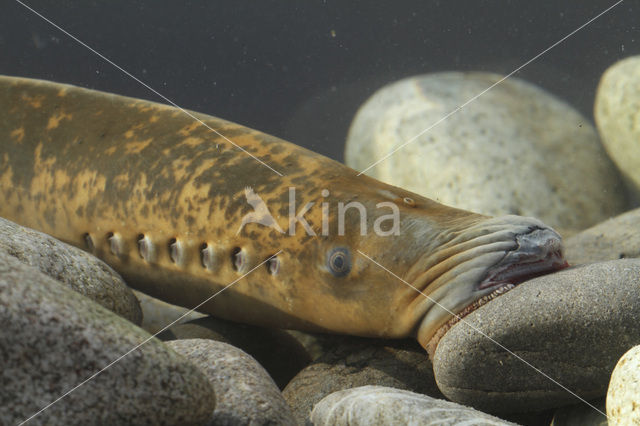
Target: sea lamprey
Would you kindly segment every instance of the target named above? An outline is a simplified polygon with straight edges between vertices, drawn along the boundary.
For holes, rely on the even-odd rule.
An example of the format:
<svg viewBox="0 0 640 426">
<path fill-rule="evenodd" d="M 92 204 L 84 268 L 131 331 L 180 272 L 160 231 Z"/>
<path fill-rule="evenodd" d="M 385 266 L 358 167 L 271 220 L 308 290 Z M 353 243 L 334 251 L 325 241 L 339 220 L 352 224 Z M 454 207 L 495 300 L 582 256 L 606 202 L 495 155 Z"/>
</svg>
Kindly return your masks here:
<svg viewBox="0 0 640 426">
<path fill-rule="evenodd" d="M 493 218 L 445 206 L 413 193 L 369 178 L 335 161 L 288 142 L 215 117 L 191 112 L 198 120 L 171 106 L 44 81 L 0 76 L 0 192 L 3 198 L 0 216 L 47 233 L 93 253 L 117 270 L 131 286 L 170 302 L 193 308 L 231 283 L 235 283 L 198 309 L 222 318 L 266 326 L 392 338 L 414 336 L 431 351 L 454 316 L 496 296 L 525 279 L 564 267 L 560 235 L 536 219 L 514 216 Z M 281 172 L 282 177 L 253 157 Z"/>
</svg>

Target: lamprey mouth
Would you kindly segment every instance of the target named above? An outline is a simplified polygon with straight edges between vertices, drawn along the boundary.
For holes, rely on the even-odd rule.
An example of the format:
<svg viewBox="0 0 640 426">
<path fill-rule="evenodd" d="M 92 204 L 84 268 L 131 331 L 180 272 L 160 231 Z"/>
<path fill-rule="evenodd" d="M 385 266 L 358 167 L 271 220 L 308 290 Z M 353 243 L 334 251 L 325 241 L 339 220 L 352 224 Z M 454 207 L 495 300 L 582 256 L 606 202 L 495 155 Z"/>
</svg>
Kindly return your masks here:
<svg viewBox="0 0 640 426">
<path fill-rule="evenodd" d="M 486 276 L 477 286 L 478 291 L 509 284 L 518 284 L 529 279 L 556 271 L 567 267 L 568 265 L 563 255 L 561 237 L 554 231 L 549 228 L 532 227 L 529 232 L 516 235 L 515 240 L 517 247 L 513 250 L 507 252 L 502 260 L 488 270 Z"/>
<path fill-rule="evenodd" d="M 566 268 L 568 264 L 564 258 L 561 249 L 547 253 L 544 258 L 540 259 L 509 264 L 500 263 L 488 271 L 487 276 L 478 286 L 479 290 L 495 287 L 499 287 L 505 284 L 512 284 L 516 285 L 522 282 Z"/>
<path fill-rule="evenodd" d="M 490 301 L 514 288 L 521 283 L 537 277 L 558 271 L 569 266 L 563 255 L 561 238 L 556 232 L 549 228 L 533 227 L 526 232 L 515 236 L 516 248 L 507 252 L 501 260 L 487 270 L 485 277 L 475 286 L 476 291 L 485 293 L 465 307 L 438 328 L 425 347 L 431 359 L 440 340 L 450 328 L 472 312 Z"/>
</svg>

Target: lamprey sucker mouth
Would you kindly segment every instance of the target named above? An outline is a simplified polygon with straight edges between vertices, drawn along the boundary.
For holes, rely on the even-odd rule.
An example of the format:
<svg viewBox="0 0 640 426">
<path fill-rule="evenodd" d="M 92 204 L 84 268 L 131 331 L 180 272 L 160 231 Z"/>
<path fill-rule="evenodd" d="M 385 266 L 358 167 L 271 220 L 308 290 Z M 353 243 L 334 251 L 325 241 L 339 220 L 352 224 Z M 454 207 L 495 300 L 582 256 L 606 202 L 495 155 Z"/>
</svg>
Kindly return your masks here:
<svg viewBox="0 0 640 426">
<path fill-rule="evenodd" d="M 525 232 L 515 235 L 516 248 L 506 252 L 501 260 L 491 267 L 487 269 L 485 277 L 476 284 L 475 289 L 479 297 L 461 309 L 440 326 L 426 344 L 425 348 L 432 359 L 438 344 L 446 332 L 472 312 L 499 296 L 503 295 L 525 281 L 544 275 L 556 272 L 569 266 L 563 255 L 562 241 L 560 235 L 550 228 L 533 226 Z"/>
</svg>

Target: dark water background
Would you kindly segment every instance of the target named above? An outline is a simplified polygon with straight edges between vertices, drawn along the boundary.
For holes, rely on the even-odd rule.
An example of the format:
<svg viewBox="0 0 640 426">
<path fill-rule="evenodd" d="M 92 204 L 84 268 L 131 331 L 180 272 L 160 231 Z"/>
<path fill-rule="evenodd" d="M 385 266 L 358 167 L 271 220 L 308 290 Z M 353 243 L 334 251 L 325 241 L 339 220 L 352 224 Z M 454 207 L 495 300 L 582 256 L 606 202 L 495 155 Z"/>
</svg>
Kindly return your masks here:
<svg viewBox="0 0 640 426">
<path fill-rule="evenodd" d="M 450 70 L 479 70 L 508 74 L 616 2 L 612 1 L 290 1 L 166 1 L 25 1 L 30 6 L 183 107 L 214 115 L 273 134 L 341 161 L 348 126 L 357 109 L 374 91 L 386 84 L 411 75 Z M 46 79 L 157 101 L 162 100 L 13 0 L 0 0 L 0 73 Z M 640 54 L 640 2 L 627 0 L 520 71 L 517 76 L 534 83 L 564 99 L 592 119 L 592 107 L 597 81 L 604 70 L 620 58 Z"/>
</svg>

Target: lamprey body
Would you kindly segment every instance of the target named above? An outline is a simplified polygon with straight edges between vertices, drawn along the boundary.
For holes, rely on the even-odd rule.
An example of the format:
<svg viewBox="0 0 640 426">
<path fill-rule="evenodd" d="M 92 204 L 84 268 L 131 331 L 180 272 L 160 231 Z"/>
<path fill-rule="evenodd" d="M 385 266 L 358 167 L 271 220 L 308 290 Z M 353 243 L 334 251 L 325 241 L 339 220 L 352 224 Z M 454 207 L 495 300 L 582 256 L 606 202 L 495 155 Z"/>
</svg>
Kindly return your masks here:
<svg viewBox="0 0 640 426">
<path fill-rule="evenodd" d="M 0 191 L 2 198 L 0 216 L 47 233 L 93 253 L 118 271 L 131 286 L 170 302 L 192 308 L 233 281 L 238 281 L 199 309 L 226 319 L 267 326 L 393 338 L 415 336 L 431 353 L 441 334 L 451 325 L 453 314 L 464 313 L 525 279 L 565 267 L 559 234 L 535 219 L 515 216 L 492 218 L 446 206 L 363 175 L 335 161 L 285 141 L 233 123 L 199 113 L 191 114 L 236 144 L 230 143 L 179 108 L 50 82 L 0 76 Z M 252 158 L 249 153 L 281 173 L 282 177 Z M 395 273 L 400 281 L 361 253 Z"/>
</svg>

